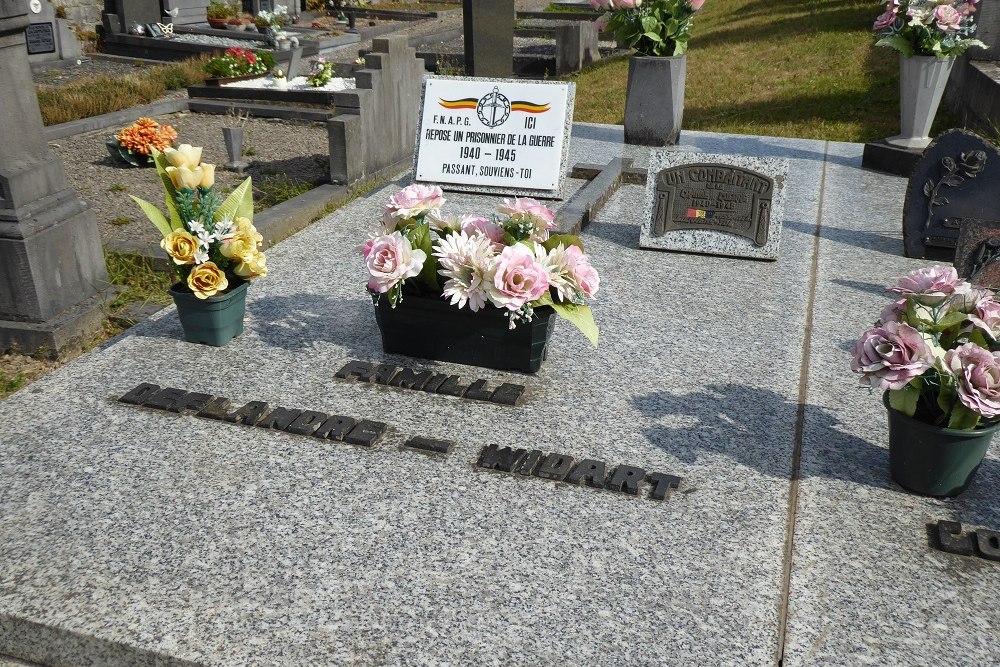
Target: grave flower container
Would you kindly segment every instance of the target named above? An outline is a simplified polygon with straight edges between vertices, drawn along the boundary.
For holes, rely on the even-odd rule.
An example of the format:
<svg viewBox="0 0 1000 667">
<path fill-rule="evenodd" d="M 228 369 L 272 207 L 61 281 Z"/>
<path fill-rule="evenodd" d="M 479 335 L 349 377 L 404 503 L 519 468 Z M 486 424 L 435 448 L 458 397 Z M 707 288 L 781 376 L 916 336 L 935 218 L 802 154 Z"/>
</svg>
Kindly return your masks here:
<svg viewBox="0 0 1000 667">
<path fill-rule="evenodd" d="M 956 58 L 955 57 L 941 58 L 934 56 L 907 56 L 900 55 L 900 135 L 885 139 L 887 143 L 905 148 L 922 150 L 928 146 L 931 140 L 929 134 Z"/>
<path fill-rule="evenodd" d="M 952 266 L 933 266 L 909 272 L 888 289 L 896 296 L 881 312 L 873 327 L 862 333 L 854 347 L 850 368 L 861 376 L 861 383 L 884 392 L 883 400 L 889 412 L 889 463 L 891 478 L 910 492 L 937 497 L 953 497 L 968 488 L 1000 424 L 1000 303 L 992 290 L 976 287 L 960 279 Z"/>
<path fill-rule="evenodd" d="M 625 142 L 629 144 L 655 146 L 665 146 L 674 145 L 678 142 L 683 119 L 686 73 L 686 54 L 674 57 L 631 56 L 629 63 L 624 122 Z"/>
<path fill-rule="evenodd" d="M 889 427 L 889 464 L 892 479 L 907 490 L 923 495 L 938 497 L 953 497 L 959 495 L 970 485 L 988 450 L 994 435 L 1000 427 L 1000 423 L 995 423 L 980 429 L 960 430 L 946 428 L 922 422 L 892 408 L 889 404 L 889 396 L 886 392 L 882 399 L 888 411 Z"/>
<path fill-rule="evenodd" d="M 244 282 L 222 294 L 200 299 L 178 282 L 168 290 L 176 305 L 186 341 L 214 346 L 222 346 L 244 331 L 245 302 L 246 294 L 249 283 Z"/>
<path fill-rule="evenodd" d="M 596 348 L 599 335 L 588 301 L 598 292 L 600 279 L 577 236 L 552 233 L 555 213 L 532 198 L 505 199 L 494 216 L 444 214 L 441 209 L 445 201 L 440 187 L 414 184 L 391 196 L 379 221 L 369 229 L 369 237 L 361 249 L 368 275 L 367 291 L 372 298 L 385 352 L 506 370 L 536 372 L 545 358 L 555 314 L 575 325 Z"/>
<path fill-rule="evenodd" d="M 456 308 L 440 297 L 407 295 L 393 308 L 387 298 L 375 299 L 375 318 L 380 330 L 384 352 L 496 369 L 536 373 L 546 357 L 549 340 L 555 323 L 554 311 L 547 307 L 536 309 L 534 319 L 511 330 L 504 310 L 489 306 L 477 312 Z"/>
</svg>

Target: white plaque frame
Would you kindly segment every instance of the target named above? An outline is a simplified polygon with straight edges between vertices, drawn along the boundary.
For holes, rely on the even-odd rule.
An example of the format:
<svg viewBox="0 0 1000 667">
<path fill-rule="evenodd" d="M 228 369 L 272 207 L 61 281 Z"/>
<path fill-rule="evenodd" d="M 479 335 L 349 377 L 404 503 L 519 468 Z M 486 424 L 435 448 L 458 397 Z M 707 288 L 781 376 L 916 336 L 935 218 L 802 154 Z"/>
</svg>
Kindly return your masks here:
<svg viewBox="0 0 1000 667">
<path fill-rule="evenodd" d="M 423 81 L 413 168 L 413 181 L 438 185 L 444 190 L 561 199 L 565 183 L 575 97 L 575 83 L 569 82 L 461 77 L 429 76 Z M 480 110 L 491 115 L 497 110 L 495 92 L 506 99 L 507 119 L 489 128 L 479 115 Z M 501 170 L 481 177 L 480 167 L 512 169 L 520 183 L 512 186 L 498 185 L 504 179 L 509 180 Z M 456 129 L 464 133 L 475 132 L 485 135 L 485 141 L 469 142 L 453 140 Z M 474 174 L 443 174 L 445 164 L 462 166 L 471 164 Z M 497 161 L 497 150 L 521 152 L 514 160 Z M 460 157 L 461 147 L 480 148 L 478 158 Z M 447 139 L 426 139 L 428 130 L 450 131 Z M 549 105 L 545 111 L 528 110 L 528 105 L 513 105 L 517 101 Z M 427 123 L 436 116 L 462 120 L 459 124 Z M 494 136 L 501 133 L 515 137 L 514 143 L 497 144 Z M 438 99 L 464 101 L 466 105 L 456 108 L 444 107 Z M 513 133 L 514 124 L 523 121 L 526 126 L 531 118 L 535 122 L 529 133 L 522 125 Z M 546 144 L 545 138 L 553 137 L 552 145 L 530 146 L 528 142 L 540 141 Z M 548 158 L 539 179 L 537 172 L 540 158 Z M 469 107 L 473 98 L 480 103 L 474 108 Z M 525 169 L 533 173 L 525 179 L 522 174 Z M 428 87 L 432 95 L 432 104 L 428 104 Z"/>
</svg>

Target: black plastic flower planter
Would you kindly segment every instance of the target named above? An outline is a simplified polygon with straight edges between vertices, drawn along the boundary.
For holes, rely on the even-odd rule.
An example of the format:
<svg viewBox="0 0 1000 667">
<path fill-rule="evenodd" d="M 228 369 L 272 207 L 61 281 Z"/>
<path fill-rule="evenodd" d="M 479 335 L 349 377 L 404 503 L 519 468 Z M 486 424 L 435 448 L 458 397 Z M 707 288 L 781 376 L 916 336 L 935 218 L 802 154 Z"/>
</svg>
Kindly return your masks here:
<svg viewBox="0 0 1000 667">
<path fill-rule="evenodd" d="M 504 310 L 489 306 L 477 312 L 452 306 L 444 298 L 406 295 L 395 308 L 390 306 L 388 298 L 383 295 L 375 302 L 375 315 L 381 334 L 384 352 L 503 370 L 537 373 L 546 356 L 548 341 L 555 324 L 554 311 L 549 307 L 535 308 L 535 317 L 531 323 L 520 323 L 512 331 Z"/>
</svg>

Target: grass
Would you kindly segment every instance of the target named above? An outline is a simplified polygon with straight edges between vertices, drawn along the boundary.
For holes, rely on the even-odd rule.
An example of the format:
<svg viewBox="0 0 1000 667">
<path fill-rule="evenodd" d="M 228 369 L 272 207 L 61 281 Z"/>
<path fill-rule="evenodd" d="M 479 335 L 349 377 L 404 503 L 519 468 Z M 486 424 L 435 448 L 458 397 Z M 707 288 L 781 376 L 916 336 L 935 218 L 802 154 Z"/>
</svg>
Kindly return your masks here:
<svg viewBox="0 0 1000 667">
<path fill-rule="evenodd" d="M 51 125 L 99 115 L 150 103 L 164 96 L 167 91 L 180 89 L 203 81 L 205 77 L 203 68 L 208 56 L 172 64 L 144 67 L 124 76 L 100 75 L 82 78 L 62 86 L 37 85 L 36 90 L 44 124 Z"/>
<path fill-rule="evenodd" d="M 3 398 L 24 386 L 27 381 L 27 376 L 23 373 L 10 374 L 0 370 L 0 398 Z"/>
<path fill-rule="evenodd" d="M 119 287 L 118 293 L 111 305 L 112 311 L 117 310 L 132 302 L 150 302 L 162 305 L 169 305 L 171 299 L 167 291 L 174 281 L 173 274 L 156 270 L 151 260 L 139 257 L 107 252 L 105 257 L 110 283 Z"/>
<path fill-rule="evenodd" d="M 255 212 L 272 207 L 282 202 L 302 194 L 316 187 L 316 183 L 295 181 L 282 174 L 268 175 L 253 184 L 254 194 L 254 208 Z"/>
<path fill-rule="evenodd" d="M 114 225 L 121 226 L 129 224 L 132 222 L 132 218 L 125 216 L 117 216 L 109 222 Z"/>
<path fill-rule="evenodd" d="M 124 184 L 112 184 L 108 189 L 112 192 L 122 192 L 128 189 Z"/>
<path fill-rule="evenodd" d="M 898 133 L 898 53 L 889 49 L 875 47 L 871 25 L 881 7 L 868 0 L 727 0 L 707 3 L 693 26 L 687 62 L 687 78 L 683 127 L 687 129 L 743 134 L 864 142 Z M 628 58 L 605 60 L 569 79 L 577 81 L 575 121 L 621 124 L 623 120 Z M 942 111 L 938 115 L 939 126 L 946 127 L 954 120 Z"/>
</svg>

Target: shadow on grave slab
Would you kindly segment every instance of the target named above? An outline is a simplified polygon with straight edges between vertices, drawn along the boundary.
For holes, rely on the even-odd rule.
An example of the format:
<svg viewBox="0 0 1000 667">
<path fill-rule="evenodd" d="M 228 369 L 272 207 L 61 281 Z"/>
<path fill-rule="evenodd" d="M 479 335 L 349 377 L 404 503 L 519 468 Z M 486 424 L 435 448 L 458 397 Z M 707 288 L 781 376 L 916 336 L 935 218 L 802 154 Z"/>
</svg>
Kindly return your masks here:
<svg viewBox="0 0 1000 667">
<path fill-rule="evenodd" d="M 822 238 L 846 245 L 899 257 L 904 257 L 901 225 L 900 228 L 900 236 L 896 237 L 883 233 L 844 228 L 832 227 L 824 224 L 821 231 Z M 782 227 L 808 235 L 815 236 L 816 224 L 785 220 Z"/>
<path fill-rule="evenodd" d="M 253 315 L 255 333 L 262 341 L 271 346 L 292 351 L 309 349 L 318 343 L 342 346 L 352 356 L 369 355 L 374 351 L 381 351 L 380 334 L 375 321 L 373 307 L 369 299 L 363 294 L 356 298 L 346 299 L 326 295 L 297 293 L 289 296 L 265 296 L 247 305 Z"/>
<path fill-rule="evenodd" d="M 644 431 L 651 443 L 685 462 L 696 463 L 702 454 L 721 455 L 771 478 L 791 479 L 792 435 L 798 412 L 797 404 L 772 391 L 741 385 L 710 385 L 699 391 L 685 394 L 658 392 L 637 396 L 632 402 L 649 419 L 681 418 L 682 426 L 651 425 Z M 806 404 L 801 479 L 818 478 L 843 481 L 870 487 L 901 491 L 888 477 L 888 448 L 845 433 L 838 429 L 840 421 L 824 409 Z M 1000 483 L 1000 462 L 986 459 L 981 467 L 972 486 L 961 497 L 974 506 L 990 506 L 976 501 Z"/>
</svg>

